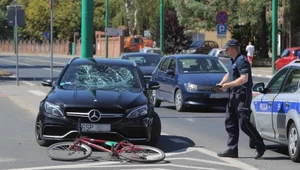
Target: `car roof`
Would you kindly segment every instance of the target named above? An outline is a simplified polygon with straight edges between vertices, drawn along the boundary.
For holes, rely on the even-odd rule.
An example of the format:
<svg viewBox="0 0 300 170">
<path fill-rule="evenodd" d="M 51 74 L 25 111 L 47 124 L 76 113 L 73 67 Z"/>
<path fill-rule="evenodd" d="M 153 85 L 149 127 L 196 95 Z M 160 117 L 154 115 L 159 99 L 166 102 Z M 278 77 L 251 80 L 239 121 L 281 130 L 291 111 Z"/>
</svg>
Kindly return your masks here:
<svg viewBox="0 0 300 170">
<path fill-rule="evenodd" d="M 300 59 L 297 59 L 292 61 L 287 65 L 285 66 L 293 66 L 300 67 Z"/>
<path fill-rule="evenodd" d="M 162 57 L 164 58 L 169 57 L 173 57 L 178 59 L 187 58 L 203 57 L 208 58 L 218 58 L 215 56 L 213 56 L 205 54 L 177 54 L 173 55 L 169 55 Z"/>
<path fill-rule="evenodd" d="M 158 56 L 162 56 L 156 53 L 151 53 L 137 52 L 129 52 L 127 53 L 123 53 L 122 56 L 136 56 L 145 55 L 143 56 L 147 55 Z"/>
<path fill-rule="evenodd" d="M 69 63 L 76 64 L 74 65 L 79 64 L 89 64 L 93 63 L 104 64 L 121 65 L 126 66 L 137 66 L 135 62 L 131 60 L 118 59 L 112 58 L 90 58 L 92 59 L 81 58 L 75 57 L 77 58 L 73 58 Z"/>
<path fill-rule="evenodd" d="M 290 48 L 286 48 L 286 50 L 300 50 L 300 47 L 288 47 Z"/>
</svg>

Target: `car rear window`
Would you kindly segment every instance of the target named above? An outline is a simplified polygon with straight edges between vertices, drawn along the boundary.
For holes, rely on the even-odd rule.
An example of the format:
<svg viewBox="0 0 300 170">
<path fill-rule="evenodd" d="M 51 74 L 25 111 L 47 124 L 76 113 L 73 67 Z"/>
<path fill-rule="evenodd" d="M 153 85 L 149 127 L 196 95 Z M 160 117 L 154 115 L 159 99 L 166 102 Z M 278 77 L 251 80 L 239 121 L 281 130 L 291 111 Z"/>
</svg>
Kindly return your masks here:
<svg viewBox="0 0 300 170">
<path fill-rule="evenodd" d="M 227 69 L 221 61 L 217 58 L 181 58 L 180 60 L 179 58 L 179 63 L 182 63 L 182 68 L 179 68 L 179 72 L 182 74 L 188 74 L 207 73 L 223 73 L 227 72 Z"/>
</svg>

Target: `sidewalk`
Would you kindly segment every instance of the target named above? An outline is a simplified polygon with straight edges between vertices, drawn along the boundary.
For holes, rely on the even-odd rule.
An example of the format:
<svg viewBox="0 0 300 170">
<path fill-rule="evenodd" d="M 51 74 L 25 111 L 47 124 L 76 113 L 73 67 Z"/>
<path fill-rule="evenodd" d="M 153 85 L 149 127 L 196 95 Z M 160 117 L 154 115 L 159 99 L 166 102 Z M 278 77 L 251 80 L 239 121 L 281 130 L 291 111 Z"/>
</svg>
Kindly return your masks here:
<svg viewBox="0 0 300 170">
<path fill-rule="evenodd" d="M 272 67 L 252 67 L 252 76 L 256 77 L 260 77 L 269 78 L 273 77 L 274 74 L 272 72 Z"/>
</svg>

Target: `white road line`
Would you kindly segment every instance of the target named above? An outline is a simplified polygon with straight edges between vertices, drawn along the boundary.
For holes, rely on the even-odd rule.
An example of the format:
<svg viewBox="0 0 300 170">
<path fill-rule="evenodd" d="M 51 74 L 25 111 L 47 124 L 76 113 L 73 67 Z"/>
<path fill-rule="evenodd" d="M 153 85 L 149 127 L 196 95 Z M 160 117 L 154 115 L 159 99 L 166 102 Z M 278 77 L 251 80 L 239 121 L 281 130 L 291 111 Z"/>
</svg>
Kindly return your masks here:
<svg viewBox="0 0 300 170">
<path fill-rule="evenodd" d="M 195 150 L 207 155 L 214 157 L 218 159 L 220 159 L 230 164 L 236 166 L 234 167 L 238 167 L 244 170 L 260 170 L 257 168 L 252 166 L 245 163 L 232 158 L 225 158 L 217 156 L 217 154 L 215 152 L 208 150 L 204 148 L 189 148 L 186 150 Z"/>
<path fill-rule="evenodd" d="M 193 122 L 195 121 L 191 118 L 187 118 L 185 119 L 191 122 Z"/>
<path fill-rule="evenodd" d="M 37 96 L 46 96 L 46 93 L 42 92 L 38 90 L 26 90 L 29 92 Z"/>
<path fill-rule="evenodd" d="M 53 69 L 53 71 L 57 72 L 61 72 L 61 70 Z M 51 71 L 51 69 L 49 68 L 43 68 L 46 70 Z"/>
<path fill-rule="evenodd" d="M 34 86 L 35 84 L 27 81 L 23 81 L 21 82 L 30 86 Z"/>
<path fill-rule="evenodd" d="M 219 157 L 218 158 L 217 153 L 216 153 L 207 149 L 203 148 L 190 147 L 184 152 L 182 153 L 185 153 L 193 151 L 197 151 L 202 153 L 216 158 L 224 161 L 229 163 L 230 164 L 236 166 L 234 167 L 238 167 L 242 169 L 249 170 L 260 170 L 256 168 L 243 162 L 237 160 L 232 158 L 225 158 Z M 165 133 L 163 134 L 169 136 L 171 136 Z"/>
<path fill-rule="evenodd" d="M 3 162 L 9 162 L 16 161 L 18 159 L 10 158 L 6 158 L 0 157 L 0 163 Z"/>
</svg>

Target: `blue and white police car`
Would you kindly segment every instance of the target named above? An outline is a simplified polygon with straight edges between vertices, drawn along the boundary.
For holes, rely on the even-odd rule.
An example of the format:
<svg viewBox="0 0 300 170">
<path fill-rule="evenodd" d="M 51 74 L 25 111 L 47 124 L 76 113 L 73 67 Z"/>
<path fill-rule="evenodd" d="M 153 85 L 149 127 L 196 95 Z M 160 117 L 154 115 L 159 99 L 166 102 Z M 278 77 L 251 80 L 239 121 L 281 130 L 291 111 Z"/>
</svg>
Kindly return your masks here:
<svg viewBox="0 0 300 170">
<path fill-rule="evenodd" d="M 251 106 L 253 113 L 251 116 L 251 120 L 263 139 L 271 141 L 288 147 L 288 150 L 291 160 L 295 162 L 300 162 L 300 87 L 300 60 L 295 60 L 278 71 L 271 79 L 266 85 L 263 83 L 258 83 L 253 86 L 253 91 L 260 92 L 260 94 L 253 98 Z M 255 147 L 253 142 L 249 139 L 249 147 L 254 148 Z"/>
</svg>

